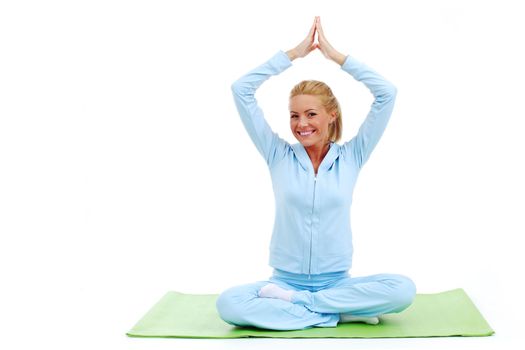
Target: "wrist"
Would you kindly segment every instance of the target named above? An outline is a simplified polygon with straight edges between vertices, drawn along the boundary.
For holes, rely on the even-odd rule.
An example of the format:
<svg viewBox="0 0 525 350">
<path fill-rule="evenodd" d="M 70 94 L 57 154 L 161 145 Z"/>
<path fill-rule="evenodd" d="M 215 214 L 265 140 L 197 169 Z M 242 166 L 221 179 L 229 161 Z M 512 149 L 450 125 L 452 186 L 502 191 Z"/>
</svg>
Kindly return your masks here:
<svg viewBox="0 0 525 350">
<path fill-rule="evenodd" d="M 347 56 L 339 52 L 337 52 L 333 54 L 331 58 L 333 61 L 342 66 L 343 65 L 345 61 Z"/>
<path fill-rule="evenodd" d="M 298 57 L 296 53 L 295 49 L 291 49 L 287 51 L 286 52 L 286 53 L 291 61 L 295 60 Z"/>
</svg>

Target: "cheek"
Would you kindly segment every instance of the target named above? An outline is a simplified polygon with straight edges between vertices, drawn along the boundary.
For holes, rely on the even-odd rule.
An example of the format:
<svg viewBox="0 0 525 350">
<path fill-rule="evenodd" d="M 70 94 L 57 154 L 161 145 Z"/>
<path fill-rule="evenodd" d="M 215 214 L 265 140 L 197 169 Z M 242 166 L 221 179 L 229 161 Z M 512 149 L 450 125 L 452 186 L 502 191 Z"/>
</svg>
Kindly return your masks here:
<svg viewBox="0 0 525 350">
<path fill-rule="evenodd" d="M 323 130 L 328 130 L 329 126 L 329 120 L 327 119 L 325 120 L 321 123 Z"/>
</svg>

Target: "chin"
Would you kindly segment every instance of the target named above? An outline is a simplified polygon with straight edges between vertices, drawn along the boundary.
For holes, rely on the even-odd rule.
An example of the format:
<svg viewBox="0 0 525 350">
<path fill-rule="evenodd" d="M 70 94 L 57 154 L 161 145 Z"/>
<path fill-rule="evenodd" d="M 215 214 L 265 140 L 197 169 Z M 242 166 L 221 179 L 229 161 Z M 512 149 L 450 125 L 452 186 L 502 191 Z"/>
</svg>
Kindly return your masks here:
<svg viewBox="0 0 525 350">
<path fill-rule="evenodd" d="M 308 147 L 316 144 L 317 142 L 318 144 L 318 140 L 299 140 L 299 141 L 304 147 Z"/>
</svg>

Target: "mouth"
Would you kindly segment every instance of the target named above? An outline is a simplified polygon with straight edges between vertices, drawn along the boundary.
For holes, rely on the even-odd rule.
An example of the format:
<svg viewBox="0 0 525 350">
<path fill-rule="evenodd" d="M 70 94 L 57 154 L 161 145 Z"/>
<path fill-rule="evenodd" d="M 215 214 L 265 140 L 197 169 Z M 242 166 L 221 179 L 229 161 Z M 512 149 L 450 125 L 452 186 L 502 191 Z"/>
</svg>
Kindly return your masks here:
<svg viewBox="0 0 525 350">
<path fill-rule="evenodd" d="M 298 132 L 296 133 L 302 137 L 308 137 L 315 133 L 317 131 L 315 130 L 308 130 L 310 131 Z"/>
</svg>

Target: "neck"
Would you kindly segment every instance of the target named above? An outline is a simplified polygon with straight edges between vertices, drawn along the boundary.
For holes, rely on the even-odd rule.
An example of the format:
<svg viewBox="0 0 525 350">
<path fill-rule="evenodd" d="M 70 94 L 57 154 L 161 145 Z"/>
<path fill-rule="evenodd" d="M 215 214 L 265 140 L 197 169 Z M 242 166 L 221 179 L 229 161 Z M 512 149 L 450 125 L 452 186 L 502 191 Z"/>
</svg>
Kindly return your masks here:
<svg viewBox="0 0 525 350">
<path fill-rule="evenodd" d="M 309 157 L 313 163 L 319 164 L 328 152 L 330 147 L 330 141 L 327 142 L 323 144 L 316 144 L 309 146 L 305 147 L 305 151 L 306 150 Z"/>
</svg>

